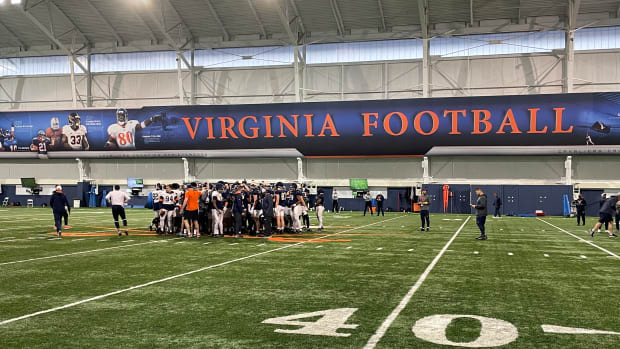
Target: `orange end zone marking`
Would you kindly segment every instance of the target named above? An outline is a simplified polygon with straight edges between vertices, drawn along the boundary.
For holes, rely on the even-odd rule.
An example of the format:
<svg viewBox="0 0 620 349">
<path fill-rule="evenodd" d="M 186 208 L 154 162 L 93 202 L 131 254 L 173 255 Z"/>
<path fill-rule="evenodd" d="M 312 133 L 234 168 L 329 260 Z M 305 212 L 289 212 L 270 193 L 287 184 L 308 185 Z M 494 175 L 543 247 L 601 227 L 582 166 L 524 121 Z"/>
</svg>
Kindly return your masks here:
<svg viewBox="0 0 620 349">
<path fill-rule="evenodd" d="M 307 243 L 322 242 L 349 242 L 352 240 L 336 239 L 305 239 L 300 237 L 292 238 L 286 237 L 282 236 L 273 236 L 269 238 L 265 238 L 256 236 L 244 236 L 243 239 L 259 239 L 272 241 L 279 242 L 303 242 Z M 233 236 L 225 236 L 225 238 L 236 238 Z M 317 234 L 320 235 L 322 234 Z M 295 235 L 298 236 L 300 235 Z"/>
</svg>

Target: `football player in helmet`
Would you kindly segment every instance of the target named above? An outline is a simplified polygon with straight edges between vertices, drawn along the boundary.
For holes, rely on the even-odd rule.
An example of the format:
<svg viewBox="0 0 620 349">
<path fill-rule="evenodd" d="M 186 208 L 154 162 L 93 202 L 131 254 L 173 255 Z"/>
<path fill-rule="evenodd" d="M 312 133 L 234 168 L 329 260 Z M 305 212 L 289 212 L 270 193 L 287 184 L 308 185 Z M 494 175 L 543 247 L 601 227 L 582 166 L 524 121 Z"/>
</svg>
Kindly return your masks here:
<svg viewBox="0 0 620 349">
<path fill-rule="evenodd" d="M 40 154 L 47 154 L 48 148 L 51 142 L 49 138 L 47 138 L 45 133 L 43 130 L 39 130 L 37 134 L 37 137 L 33 138 L 30 148 L 32 152 L 37 152 Z"/>
<path fill-rule="evenodd" d="M 142 122 L 138 122 L 137 120 L 129 120 L 128 111 L 124 108 L 119 108 L 116 112 L 117 123 L 109 126 L 107 131 L 109 138 L 104 148 L 133 149 L 135 149 L 135 136 L 137 132 L 147 127 L 154 122 L 162 118 L 162 114 L 155 115 Z"/>
<path fill-rule="evenodd" d="M 17 151 L 17 141 L 15 135 L 15 128 L 13 123 L 11 123 L 11 127 L 10 130 L 4 130 L 4 132 L 3 139 L 4 137 L 3 143 L 5 150 L 10 151 Z"/>
<path fill-rule="evenodd" d="M 62 130 L 60 126 L 60 122 L 58 117 L 53 117 L 50 121 L 50 127 L 46 129 L 45 133 L 46 137 L 50 139 L 51 144 L 50 145 L 49 150 L 59 150 L 63 149 L 62 136 L 63 135 Z"/>
<path fill-rule="evenodd" d="M 87 134 L 87 130 L 85 126 L 81 124 L 81 117 L 77 113 L 73 112 L 68 116 L 68 125 L 63 126 L 62 131 L 62 142 L 65 149 L 78 151 L 81 150 L 89 150 L 89 143 L 86 136 Z"/>
</svg>

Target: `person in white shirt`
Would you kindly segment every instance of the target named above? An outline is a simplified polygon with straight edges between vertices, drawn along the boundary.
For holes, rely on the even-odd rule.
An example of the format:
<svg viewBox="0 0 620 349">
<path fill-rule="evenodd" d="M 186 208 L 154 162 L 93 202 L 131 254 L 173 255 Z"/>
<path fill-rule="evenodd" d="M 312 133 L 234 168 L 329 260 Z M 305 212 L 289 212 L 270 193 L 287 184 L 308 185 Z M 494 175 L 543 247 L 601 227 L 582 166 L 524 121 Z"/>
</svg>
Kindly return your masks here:
<svg viewBox="0 0 620 349">
<path fill-rule="evenodd" d="M 338 199 L 339 199 L 337 190 L 335 188 L 332 194 L 332 209 L 334 213 L 338 213 L 339 211 L 339 206 Z"/>
<path fill-rule="evenodd" d="M 106 195 L 106 200 L 112 207 L 112 212 L 116 229 L 119 236 L 122 235 L 120 230 L 119 219 L 118 221 L 119 216 L 123 220 L 124 234 L 128 235 L 127 225 L 127 221 L 125 213 L 124 207 L 128 202 L 130 200 L 130 196 L 125 192 L 120 191 L 120 186 L 115 184 L 114 190 Z"/>
</svg>

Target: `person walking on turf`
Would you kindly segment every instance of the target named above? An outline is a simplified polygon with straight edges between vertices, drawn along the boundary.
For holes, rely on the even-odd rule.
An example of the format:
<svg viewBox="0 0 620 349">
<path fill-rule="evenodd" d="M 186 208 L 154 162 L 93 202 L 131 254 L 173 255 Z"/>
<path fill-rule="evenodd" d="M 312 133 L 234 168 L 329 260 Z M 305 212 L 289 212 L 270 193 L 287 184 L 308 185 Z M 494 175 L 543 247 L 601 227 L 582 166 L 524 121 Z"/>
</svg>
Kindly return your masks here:
<svg viewBox="0 0 620 349">
<path fill-rule="evenodd" d="M 379 217 L 380 212 L 383 217 L 384 215 L 384 210 L 383 205 L 385 198 L 382 194 L 383 193 L 379 192 L 375 199 L 377 208 L 376 209 L 377 217 Z"/>
<path fill-rule="evenodd" d="M 420 231 L 430 231 L 430 199 L 427 192 L 427 189 L 422 189 L 421 194 L 418 198 L 418 204 L 420 208 L 420 212 L 421 226 Z"/>
<path fill-rule="evenodd" d="M 62 186 L 58 185 L 55 190 L 50 199 L 50 207 L 52 207 L 55 224 L 56 230 L 58 237 L 62 237 L 62 220 L 65 214 L 69 214 L 71 208 L 67 198 L 62 191 Z"/>
<path fill-rule="evenodd" d="M 476 223 L 480 230 L 481 235 L 475 239 L 480 240 L 487 240 L 487 237 L 485 229 L 486 218 L 488 214 L 487 203 L 487 195 L 483 192 L 481 188 L 476 188 L 475 191 L 477 195 L 477 199 L 476 204 L 472 204 L 471 206 L 476 209 Z"/>
<path fill-rule="evenodd" d="M 114 190 L 106 195 L 106 201 L 111 205 L 114 222 L 118 235 L 121 236 L 122 234 L 120 230 L 119 217 L 123 220 L 124 234 L 128 235 L 126 214 L 125 213 L 124 207 L 130 199 L 129 195 L 125 192 L 120 191 L 120 186 L 115 184 Z"/>
<path fill-rule="evenodd" d="M 367 209 L 368 210 L 369 210 L 371 217 L 373 214 L 372 203 L 372 199 L 370 193 L 368 192 L 366 192 L 363 197 L 364 197 L 365 203 L 364 211 L 363 215 L 366 216 Z"/>
<path fill-rule="evenodd" d="M 602 209 L 603 205 L 604 205 L 606 200 L 607 200 L 607 193 L 606 195 L 605 193 L 601 195 L 601 200 L 599 202 L 599 209 Z M 600 226 L 597 231 L 598 232 L 600 233 L 601 231 Z M 606 227 L 607 226 L 603 226 L 604 230 Z"/>
<path fill-rule="evenodd" d="M 502 201 L 499 197 L 497 193 L 494 193 L 494 201 L 493 206 L 495 207 L 494 218 L 501 218 L 501 211 Z"/>
<path fill-rule="evenodd" d="M 579 194 L 578 198 L 574 202 L 576 209 L 577 220 L 577 224 L 579 227 L 582 221 L 584 226 L 585 226 L 585 212 L 587 204 L 586 200 L 585 200 L 581 194 Z"/>
<path fill-rule="evenodd" d="M 591 228 L 589 232 L 592 238 L 597 230 L 599 232 L 602 226 L 608 234 L 609 238 L 614 238 L 618 236 L 612 232 L 613 226 L 613 218 L 616 213 L 616 206 L 619 201 L 620 203 L 620 196 L 613 196 L 605 200 L 599 212 L 599 220 L 596 224 L 592 230 Z"/>
<path fill-rule="evenodd" d="M 339 197 L 338 193 L 336 189 L 335 188 L 332 194 L 332 209 L 334 213 L 339 213 L 339 205 L 338 201 Z"/>
</svg>

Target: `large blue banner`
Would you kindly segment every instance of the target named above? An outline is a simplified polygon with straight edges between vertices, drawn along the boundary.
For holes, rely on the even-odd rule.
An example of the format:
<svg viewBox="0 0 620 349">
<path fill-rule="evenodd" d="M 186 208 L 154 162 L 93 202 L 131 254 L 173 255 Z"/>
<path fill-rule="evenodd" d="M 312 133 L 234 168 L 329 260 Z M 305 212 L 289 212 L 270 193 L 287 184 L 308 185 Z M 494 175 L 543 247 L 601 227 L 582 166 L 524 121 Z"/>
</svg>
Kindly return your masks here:
<svg viewBox="0 0 620 349">
<path fill-rule="evenodd" d="M 574 94 L 474 97 L 386 100 L 366 101 L 243 105 L 214 105 L 149 107 L 138 109 L 96 109 L 60 111 L 0 112 L 0 140 L 2 151 L 39 151 L 39 146 L 50 151 L 77 150 L 119 151 L 144 150 L 187 150 L 295 148 L 307 156 L 408 155 L 423 155 L 433 146 L 587 145 L 620 145 L 620 93 L 586 93 Z"/>
</svg>

